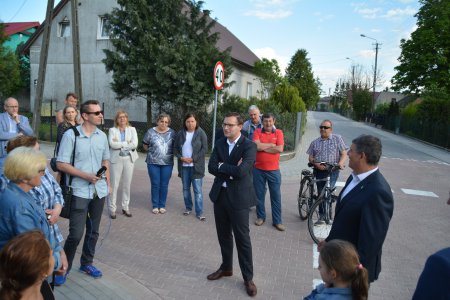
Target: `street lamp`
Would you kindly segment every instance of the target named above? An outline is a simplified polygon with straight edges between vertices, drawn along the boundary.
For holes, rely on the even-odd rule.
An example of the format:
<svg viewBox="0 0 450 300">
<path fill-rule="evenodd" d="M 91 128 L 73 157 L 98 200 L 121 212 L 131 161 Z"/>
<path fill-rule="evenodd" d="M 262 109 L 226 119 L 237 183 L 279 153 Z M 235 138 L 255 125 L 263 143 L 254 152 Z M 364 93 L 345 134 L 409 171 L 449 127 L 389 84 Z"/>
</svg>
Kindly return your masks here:
<svg viewBox="0 0 450 300">
<path fill-rule="evenodd" d="M 360 34 L 360 36 L 366 38 L 371 39 L 375 41 L 375 62 L 374 71 L 373 90 L 373 97 L 371 111 L 372 112 L 374 111 L 375 99 L 375 91 L 377 75 L 377 63 L 378 51 L 380 43 L 374 38 L 367 36 L 363 34 Z"/>
</svg>

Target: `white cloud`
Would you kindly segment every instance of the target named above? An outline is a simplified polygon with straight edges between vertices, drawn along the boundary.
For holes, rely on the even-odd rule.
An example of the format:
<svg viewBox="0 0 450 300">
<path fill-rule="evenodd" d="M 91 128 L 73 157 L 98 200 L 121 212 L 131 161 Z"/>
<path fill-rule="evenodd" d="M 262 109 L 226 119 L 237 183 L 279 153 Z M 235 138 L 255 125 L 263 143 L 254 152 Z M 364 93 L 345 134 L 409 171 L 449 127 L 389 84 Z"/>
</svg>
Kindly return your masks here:
<svg viewBox="0 0 450 300">
<path fill-rule="evenodd" d="M 285 73 L 285 70 L 287 67 L 290 60 L 290 57 L 288 57 L 277 54 L 275 49 L 269 47 L 265 47 L 265 48 L 254 49 L 252 50 L 260 59 L 264 58 L 271 59 L 276 59 L 280 68 L 282 75 L 286 74 Z"/>
<path fill-rule="evenodd" d="M 272 12 L 260 10 L 257 10 L 253 11 L 249 11 L 243 14 L 246 16 L 254 16 L 260 19 L 266 20 L 267 19 L 280 19 L 285 18 L 291 15 L 292 15 L 292 11 L 280 10 Z"/>
<path fill-rule="evenodd" d="M 367 58 L 373 58 L 375 54 L 374 50 L 362 50 L 358 52 L 358 54 L 360 57 Z"/>
<path fill-rule="evenodd" d="M 415 8 L 408 7 L 403 9 L 400 8 L 388 10 L 385 14 L 380 17 L 384 18 L 389 19 L 394 19 L 399 18 L 403 16 L 411 16 L 415 15 L 417 11 Z"/>
<path fill-rule="evenodd" d="M 261 19 L 280 19 L 288 17 L 293 14 L 293 5 L 300 0 L 249 0 L 253 4 L 251 9 L 243 14 L 246 16 L 254 16 Z"/>
<path fill-rule="evenodd" d="M 353 10 L 358 14 L 359 14 L 364 18 L 370 19 L 374 19 L 377 18 L 382 10 L 381 8 L 367 8 L 357 7 Z"/>
</svg>

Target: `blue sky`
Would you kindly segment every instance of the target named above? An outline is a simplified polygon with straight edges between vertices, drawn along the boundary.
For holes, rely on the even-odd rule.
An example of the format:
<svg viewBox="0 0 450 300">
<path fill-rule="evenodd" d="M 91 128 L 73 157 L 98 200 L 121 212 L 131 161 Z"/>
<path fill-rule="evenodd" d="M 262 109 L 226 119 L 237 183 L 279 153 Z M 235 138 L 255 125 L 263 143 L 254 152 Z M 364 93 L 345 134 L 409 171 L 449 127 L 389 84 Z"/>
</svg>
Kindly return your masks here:
<svg viewBox="0 0 450 300">
<path fill-rule="evenodd" d="M 212 10 L 212 15 L 252 50 L 259 57 L 276 58 L 283 70 L 298 49 L 307 49 L 315 76 L 321 78 L 323 95 L 333 92 L 336 82 L 340 77 L 349 76 L 352 63 L 358 65 L 371 74 L 375 58 L 374 41 L 359 35 L 364 34 L 375 39 L 381 44 L 378 57 L 378 65 L 382 81 L 377 84 L 377 91 L 390 85 L 390 78 L 395 74 L 394 70 L 400 53 L 399 45 L 401 38 L 408 38 L 416 27 L 416 14 L 420 6 L 418 0 L 367 0 L 363 1 L 333 0 L 205 0 L 203 8 Z M 44 21 L 47 0 L 0 0 L 0 18 L 3 22 Z"/>
</svg>

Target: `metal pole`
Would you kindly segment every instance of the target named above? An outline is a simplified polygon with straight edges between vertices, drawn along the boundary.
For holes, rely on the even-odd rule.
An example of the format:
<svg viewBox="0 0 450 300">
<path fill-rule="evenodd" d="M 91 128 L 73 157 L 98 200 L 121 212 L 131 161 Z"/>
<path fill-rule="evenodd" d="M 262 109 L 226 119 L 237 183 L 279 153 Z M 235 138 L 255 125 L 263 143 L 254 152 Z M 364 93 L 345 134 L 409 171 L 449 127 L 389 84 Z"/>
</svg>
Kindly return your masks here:
<svg viewBox="0 0 450 300">
<path fill-rule="evenodd" d="M 213 124 L 213 128 L 212 145 L 212 151 L 214 148 L 215 143 L 216 129 L 216 123 L 217 107 L 218 95 L 218 91 L 216 88 L 215 95 L 214 107 Z"/>
<path fill-rule="evenodd" d="M 374 112 L 375 107 L 375 90 L 376 86 L 377 72 L 377 60 L 378 54 L 379 44 L 376 40 L 375 47 L 375 66 L 374 71 L 373 96 L 371 112 Z"/>
</svg>

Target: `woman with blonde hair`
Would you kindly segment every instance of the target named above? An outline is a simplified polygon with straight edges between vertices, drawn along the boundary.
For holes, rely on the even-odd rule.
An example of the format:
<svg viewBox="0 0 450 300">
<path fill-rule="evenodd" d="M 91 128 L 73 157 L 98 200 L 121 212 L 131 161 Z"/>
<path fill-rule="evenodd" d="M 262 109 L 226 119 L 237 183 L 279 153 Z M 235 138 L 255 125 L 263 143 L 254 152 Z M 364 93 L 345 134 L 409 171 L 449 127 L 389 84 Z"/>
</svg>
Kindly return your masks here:
<svg viewBox="0 0 450 300">
<path fill-rule="evenodd" d="M 50 245 L 41 231 L 30 231 L 21 234 L 10 240 L 3 248 L 0 253 L 0 279 L 1 283 L 0 294 L 0 299 L 5 300 L 34 299 L 55 299 L 51 292 L 50 294 L 53 298 L 46 298 L 41 292 L 41 286 L 48 285 L 45 281 L 53 272 L 55 262 Z"/>
<path fill-rule="evenodd" d="M 109 204 L 108 202 L 110 216 L 112 219 L 116 219 L 116 205 L 118 189 L 121 180 L 122 178 L 122 190 L 121 194 L 122 212 L 126 217 L 133 217 L 129 209 L 131 180 L 133 175 L 134 163 L 139 158 L 136 150 L 138 143 L 138 139 L 136 129 L 130 125 L 127 112 L 120 110 L 116 112 L 115 121 L 115 127 L 109 129 L 108 137 L 110 149 L 110 158 L 111 168 L 110 172 L 112 191 Z"/>
<path fill-rule="evenodd" d="M 55 260 L 55 271 L 60 274 L 64 274 L 67 269 L 67 260 L 63 249 L 52 233 L 50 227 L 47 217 L 44 211 L 28 193 L 31 189 L 41 184 L 41 176 L 44 176 L 47 160 L 46 156 L 41 151 L 26 147 L 19 147 L 9 152 L 5 160 L 4 176 L 10 181 L 0 192 L 0 250 L 10 240 L 21 233 L 37 229 L 41 230 L 44 235 L 49 242 L 53 251 L 53 255 Z"/>
</svg>

